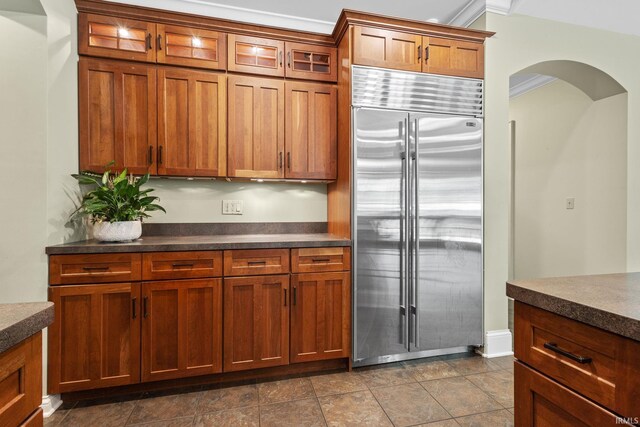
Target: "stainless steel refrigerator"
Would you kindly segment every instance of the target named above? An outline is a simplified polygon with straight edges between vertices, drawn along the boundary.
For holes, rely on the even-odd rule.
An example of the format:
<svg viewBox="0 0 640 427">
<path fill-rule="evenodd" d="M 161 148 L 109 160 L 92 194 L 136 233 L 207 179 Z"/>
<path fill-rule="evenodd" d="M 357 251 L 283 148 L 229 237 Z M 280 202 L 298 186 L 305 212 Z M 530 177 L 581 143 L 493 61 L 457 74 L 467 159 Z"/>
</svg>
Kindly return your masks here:
<svg viewBox="0 0 640 427">
<path fill-rule="evenodd" d="M 482 345 L 483 318 L 482 251 L 482 200 L 483 80 L 448 77 L 352 66 L 353 171 L 354 277 L 354 327 L 353 362 L 357 366 L 466 351 L 472 346 Z"/>
</svg>

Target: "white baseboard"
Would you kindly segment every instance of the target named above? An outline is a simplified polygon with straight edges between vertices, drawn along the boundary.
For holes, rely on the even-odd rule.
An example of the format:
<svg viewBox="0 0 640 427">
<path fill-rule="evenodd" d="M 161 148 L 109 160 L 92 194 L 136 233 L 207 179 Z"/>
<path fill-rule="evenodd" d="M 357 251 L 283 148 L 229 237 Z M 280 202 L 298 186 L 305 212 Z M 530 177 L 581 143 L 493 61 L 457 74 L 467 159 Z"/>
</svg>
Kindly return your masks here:
<svg viewBox="0 0 640 427">
<path fill-rule="evenodd" d="M 43 410 L 43 415 L 45 419 L 50 416 L 61 406 L 63 402 L 60 397 L 60 395 L 44 395 L 42 399 L 42 404 L 40 405 Z"/>
<path fill-rule="evenodd" d="M 507 356 L 513 355 L 512 338 L 511 330 L 503 330 L 487 331 L 485 335 L 485 341 L 484 346 L 476 351 L 484 357 L 491 358 Z"/>
</svg>

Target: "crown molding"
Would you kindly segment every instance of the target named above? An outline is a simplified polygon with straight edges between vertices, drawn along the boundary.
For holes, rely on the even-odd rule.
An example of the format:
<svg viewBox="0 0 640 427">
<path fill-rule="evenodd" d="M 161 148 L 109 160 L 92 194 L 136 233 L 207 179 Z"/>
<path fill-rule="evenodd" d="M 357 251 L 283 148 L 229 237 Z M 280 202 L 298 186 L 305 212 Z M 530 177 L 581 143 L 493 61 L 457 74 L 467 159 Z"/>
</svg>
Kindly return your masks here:
<svg viewBox="0 0 640 427">
<path fill-rule="evenodd" d="M 450 25 L 463 27 L 467 27 L 470 25 L 485 13 L 486 8 L 486 4 L 485 0 L 470 0 L 460 11 L 457 15 L 452 18 L 448 23 Z"/>
<path fill-rule="evenodd" d="M 502 15 L 508 15 L 511 9 L 512 0 L 486 0 L 486 11 Z"/>
<path fill-rule="evenodd" d="M 509 88 L 509 94 L 510 98 L 514 98 L 521 95 L 539 88 L 555 81 L 557 78 L 550 76 L 542 75 L 538 75 L 532 76 L 532 77 Z"/>
<path fill-rule="evenodd" d="M 200 0 L 108 0 L 109 2 L 131 5 L 181 12 L 185 12 L 185 3 L 188 3 L 189 13 L 205 16 L 269 26 L 283 28 L 326 34 L 331 34 L 334 27 L 334 23 L 324 21 L 269 12 L 233 6 L 213 3 Z"/>
</svg>

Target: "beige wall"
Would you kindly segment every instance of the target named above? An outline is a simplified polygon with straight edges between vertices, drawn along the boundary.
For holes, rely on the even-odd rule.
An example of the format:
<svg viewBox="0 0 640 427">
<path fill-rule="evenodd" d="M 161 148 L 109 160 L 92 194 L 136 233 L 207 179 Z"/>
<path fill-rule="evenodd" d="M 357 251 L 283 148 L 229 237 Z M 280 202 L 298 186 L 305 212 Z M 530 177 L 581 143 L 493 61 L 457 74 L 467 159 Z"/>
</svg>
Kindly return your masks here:
<svg viewBox="0 0 640 427">
<path fill-rule="evenodd" d="M 485 330 L 498 330 L 507 328 L 507 299 L 505 295 L 505 282 L 508 276 L 509 234 L 509 168 L 510 160 L 508 122 L 509 118 L 509 76 L 531 65 L 548 60 L 571 60 L 588 64 L 602 70 L 618 81 L 628 92 L 627 199 L 626 270 L 636 270 L 640 268 L 640 223 L 636 220 L 640 215 L 640 171 L 636 166 L 640 161 L 640 122 L 636 119 L 640 113 L 640 81 L 637 77 L 637 71 L 640 67 L 640 38 L 551 21 L 517 15 L 507 17 L 487 12 L 485 17 L 474 25 L 497 33 L 486 42 L 485 105 L 486 109 L 484 159 L 484 215 L 485 237 L 484 242 Z"/>
<path fill-rule="evenodd" d="M 627 94 L 622 94 L 593 102 L 584 92 L 560 79 L 541 88 L 512 99 L 510 105 L 510 119 L 516 121 L 515 156 L 515 247 L 514 274 L 515 279 L 615 272 L 626 271 L 626 196 Z M 575 209 L 566 210 L 566 197 L 575 198 Z"/>
</svg>

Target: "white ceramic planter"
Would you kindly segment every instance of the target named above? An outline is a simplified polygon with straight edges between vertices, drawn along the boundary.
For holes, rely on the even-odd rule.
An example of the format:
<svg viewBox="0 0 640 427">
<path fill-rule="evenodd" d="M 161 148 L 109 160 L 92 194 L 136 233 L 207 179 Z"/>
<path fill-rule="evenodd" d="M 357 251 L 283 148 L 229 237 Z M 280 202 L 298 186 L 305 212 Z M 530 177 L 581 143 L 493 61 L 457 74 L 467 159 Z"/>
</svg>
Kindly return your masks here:
<svg viewBox="0 0 640 427">
<path fill-rule="evenodd" d="M 131 241 L 139 238 L 142 233 L 142 228 L 141 221 L 136 221 L 106 222 L 95 223 L 93 227 L 93 235 L 96 240 L 107 242 L 116 242 Z"/>
</svg>

